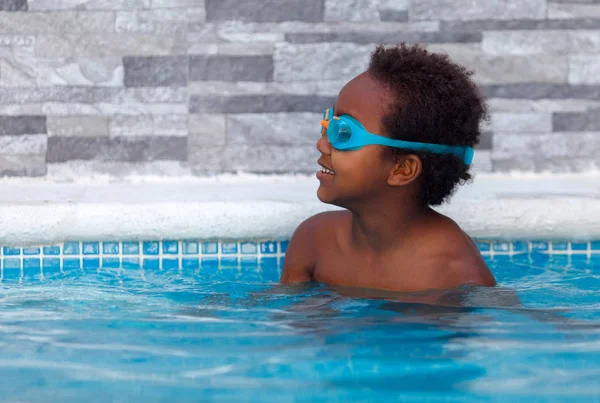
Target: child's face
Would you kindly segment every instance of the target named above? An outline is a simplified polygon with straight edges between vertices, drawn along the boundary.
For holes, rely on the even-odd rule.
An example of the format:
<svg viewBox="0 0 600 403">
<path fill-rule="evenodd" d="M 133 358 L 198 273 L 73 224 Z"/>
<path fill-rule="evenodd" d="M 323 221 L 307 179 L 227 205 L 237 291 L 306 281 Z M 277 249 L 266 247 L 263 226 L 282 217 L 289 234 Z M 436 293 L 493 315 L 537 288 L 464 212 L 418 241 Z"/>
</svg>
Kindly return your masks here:
<svg viewBox="0 0 600 403">
<path fill-rule="evenodd" d="M 358 203 L 367 202 L 387 188 L 387 179 L 393 167 L 393 158 L 383 158 L 387 154 L 384 146 L 374 145 L 369 145 L 355 151 L 342 151 L 334 149 L 325 136 L 318 139 L 317 148 L 321 153 L 319 162 L 335 172 L 335 175 L 318 172 L 320 184 L 317 194 L 321 201 L 347 208 Z M 336 116 L 349 115 L 358 120 L 368 132 L 377 134 L 385 135 L 381 122 L 389 99 L 389 92 L 387 88 L 375 80 L 367 73 L 363 73 L 352 80 L 341 90 L 334 107 Z"/>
</svg>

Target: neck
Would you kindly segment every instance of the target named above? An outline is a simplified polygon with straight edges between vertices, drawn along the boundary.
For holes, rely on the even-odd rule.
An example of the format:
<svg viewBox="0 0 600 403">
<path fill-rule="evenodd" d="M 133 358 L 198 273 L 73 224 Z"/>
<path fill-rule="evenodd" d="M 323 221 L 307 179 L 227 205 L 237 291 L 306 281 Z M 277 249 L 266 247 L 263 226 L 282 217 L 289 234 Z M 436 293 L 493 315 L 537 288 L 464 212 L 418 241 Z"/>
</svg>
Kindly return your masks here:
<svg viewBox="0 0 600 403">
<path fill-rule="evenodd" d="M 389 200 L 382 200 L 376 204 L 372 203 L 356 208 L 349 209 L 352 214 L 352 241 L 355 248 L 368 250 L 380 253 L 397 247 L 405 239 L 409 238 L 417 223 L 431 214 L 432 210 L 426 206 L 420 206 L 413 201 L 405 200 L 391 199 Z"/>
</svg>

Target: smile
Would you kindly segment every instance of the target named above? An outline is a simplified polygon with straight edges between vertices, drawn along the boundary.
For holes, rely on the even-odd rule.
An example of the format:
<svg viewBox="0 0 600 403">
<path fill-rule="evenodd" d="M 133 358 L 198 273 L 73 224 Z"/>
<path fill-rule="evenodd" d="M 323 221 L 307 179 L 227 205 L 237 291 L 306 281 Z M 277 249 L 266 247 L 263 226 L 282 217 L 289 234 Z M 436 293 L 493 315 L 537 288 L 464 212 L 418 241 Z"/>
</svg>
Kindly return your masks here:
<svg viewBox="0 0 600 403">
<path fill-rule="evenodd" d="M 325 163 L 320 159 L 317 162 L 321 167 L 320 173 L 321 172 L 326 174 L 335 175 L 335 171 L 334 170 L 327 167 Z"/>
</svg>

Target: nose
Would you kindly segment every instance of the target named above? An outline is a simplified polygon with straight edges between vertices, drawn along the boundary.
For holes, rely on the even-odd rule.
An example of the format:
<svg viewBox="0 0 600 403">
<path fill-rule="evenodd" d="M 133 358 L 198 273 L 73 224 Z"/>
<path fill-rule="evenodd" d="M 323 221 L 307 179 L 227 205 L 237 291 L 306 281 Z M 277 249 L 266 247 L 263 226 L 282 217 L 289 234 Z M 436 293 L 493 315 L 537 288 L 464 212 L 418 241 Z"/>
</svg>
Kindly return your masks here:
<svg viewBox="0 0 600 403">
<path fill-rule="evenodd" d="M 324 130 L 323 130 L 321 134 L 321 136 L 317 142 L 316 145 L 317 150 L 323 154 L 327 155 L 331 155 L 331 151 L 332 147 L 329 141 L 328 140 Z M 326 124 L 324 126 L 327 128 Z"/>
</svg>

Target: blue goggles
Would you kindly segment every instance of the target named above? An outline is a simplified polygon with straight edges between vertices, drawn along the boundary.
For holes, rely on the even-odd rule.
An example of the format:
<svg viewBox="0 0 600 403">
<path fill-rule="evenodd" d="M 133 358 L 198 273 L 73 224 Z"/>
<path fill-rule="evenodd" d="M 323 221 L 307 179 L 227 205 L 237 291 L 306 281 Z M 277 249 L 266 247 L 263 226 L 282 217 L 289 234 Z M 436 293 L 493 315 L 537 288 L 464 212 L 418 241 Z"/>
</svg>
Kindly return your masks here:
<svg viewBox="0 0 600 403">
<path fill-rule="evenodd" d="M 352 151 L 357 150 L 367 145 L 380 145 L 410 150 L 429 152 L 437 154 L 452 154 L 462 159 L 465 164 L 469 165 L 472 163 L 474 152 L 473 148 L 468 146 L 454 146 L 426 143 L 414 142 L 392 139 L 387 137 L 369 133 L 360 122 L 348 115 L 334 116 L 333 108 L 326 110 L 321 123 L 322 127 L 321 134 L 323 136 L 327 135 L 328 140 L 335 149 Z"/>
</svg>

